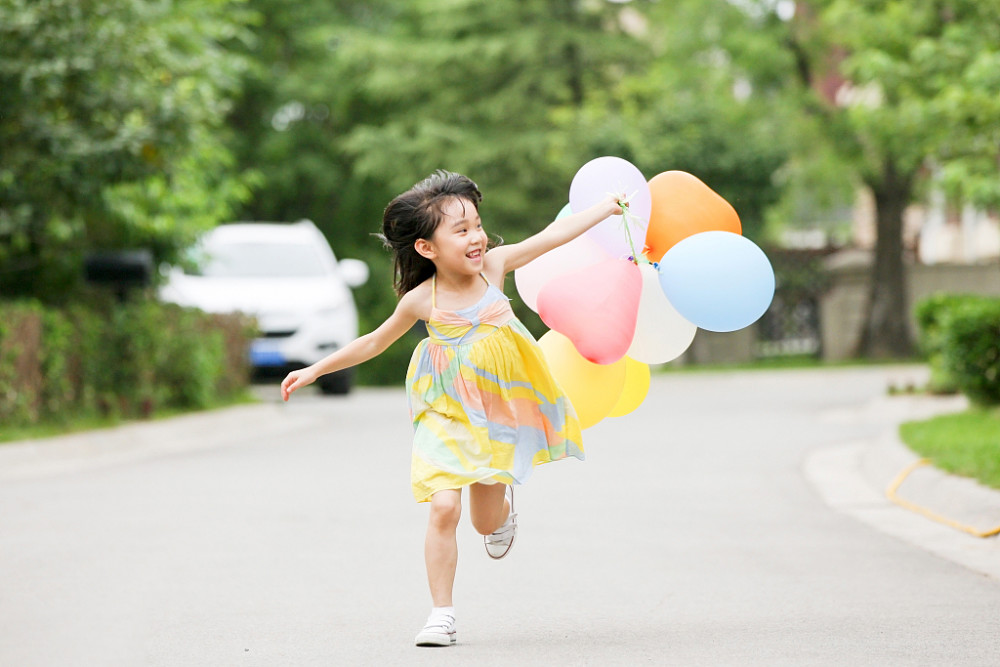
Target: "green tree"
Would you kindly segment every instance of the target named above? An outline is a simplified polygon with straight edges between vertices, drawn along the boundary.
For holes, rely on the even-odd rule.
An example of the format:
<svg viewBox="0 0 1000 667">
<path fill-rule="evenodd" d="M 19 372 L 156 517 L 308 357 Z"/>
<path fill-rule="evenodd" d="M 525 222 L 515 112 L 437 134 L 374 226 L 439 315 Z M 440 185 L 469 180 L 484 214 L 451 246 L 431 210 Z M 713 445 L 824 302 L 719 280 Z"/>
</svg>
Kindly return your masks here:
<svg viewBox="0 0 1000 667">
<path fill-rule="evenodd" d="M 492 3 L 479 0 L 351 2 L 326 3 L 307 0 L 290 9 L 278 0 L 260 0 L 254 4 L 260 18 L 249 55 L 255 62 L 229 122 L 238 130 L 240 164 L 257 166 L 265 178 L 242 214 L 248 219 L 312 219 L 325 232 L 338 254 L 361 256 L 373 265 L 373 281 L 357 293 L 364 329 L 377 325 L 394 307 L 389 257 L 370 235 L 379 229 L 382 210 L 390 198 L 438 167 L 464 172 L 475 178 L 486 194 L 483 211 L 489 229 L 516 241 L 548 222 L 565 203 L 573 171 L 592 156 L 584 146 L 562 143 L 558 111 L 607 94 L 609 81 L 641 61 L 635 41 L 622 32 L 616 20 L 619 9 L 611 3 L 579 3 L 566 0 L 534 0 L 516 3 Z M 377 361 L 360 368 L 363 381 L 397 380 L 409 350 L 399 345 Z"/>
<path fill-rule="evenodd" d="M 649 177 L 670 169 L 691 172 L 727 199 L 738 210 L 745 234 L 756 239 L 762 235 L 766 211 L 781 195 L 773 175 L 789 158 L 788 142 L 783 127 L 789 115 L 788 105 L 770 94 L 774 55 L 736 63 L 721 47 L 765 53 L 774 48 L 756 33 L 753 19 L 733 3 L 680 0 L 630 9 L 633 35 L 645 45 L 645 66 L 631 70 L 615 82 L 609 99 L 593 104 L 567 120 L 567 141 L 586 146 L 592 154 L 610 154 L 628 158 Z"/>
<path fill-rule="evenodd" d="M 227 0 L 179 0 L 165 4 L 130 0 L 0 0 L 0 89 L 4 98 L 0 117 L 0 295 L 34 295 L 53 301 L 70 296 L 82 280 L 81 259 L 86 250 L 141 246 L 151 248 L 158 258 L 172 260 L 199 232 L 225 218 L 232 204 L 247 194 L 225 144 L 222 121 L 238 79 L 241 61 L 225 46 L 242 37 L 243 3 Z"/>
<path fill-rule="evenodd" d="M 337 52 L 341 35 L 352 30 L 365 31 L 383 16 L 380 2 L 334 2 L 311 0 L 290 4 L 282 0 L 254 0 L 253 37 L 241 51 L 251 64 L 243 76 L 240 95 L 227 120 L 234 136 L 233 149 L 241 165 L 258 171 L 262 179 L 252 198 L 241 207 L 240 216 L 247 220 L 287 221 L 310 218 L 334 241 L 338 253 L 362 254 L 371 242 L 367 232 L 374 231 L 373 217 L 380 209 L 368 202 L 390 195 L 385 191 L 365 198 L 363 184 L 354 181 L 350 159 L 342 148 L 342 138 L 365 112 L 355 107 L 357 83 L 343 72 Z"/>
<path fill-rule="evenodd" d="M 622 30 L 618 22 L 619 7 L 612 3 L 582 3 L 571 0 L 529 0 L 513 3 L 455 0 L 448 2 L 422 0 L 398 4 L 394 19 L 369 32 L 352 31 L 342 35 L 338 54 L 349 77 L 359 85 L 358 100 L 366 113 L 346 138 L 345 147 L 353 159 L 354 169 L 369 178 L 384 179 L 397 193 L 434 169 L 441 167 L 470 174 L 485 192 L 484 206 L 492 227 L 514 237 L 539 229 L 565 204 L 571 175 L 590 156 L 582 146 L 566 146 L 557 116 L 561 109 L 573 109 L 609 97 L 612 83 L 621 73 L 642 64 L 642 45 Z"/>
<path fill-rule="evenodd" d="M 497 227 L 521 232 L 538 227 L 536 217 L 554 215 L 565 201 L 569 177 L 586 153 L 578 147 L 569 159 L 555 137 L 560 130 L 552 115 L 560 107 L 581 105 L 588 97 L 606 95 L 607 83 L 620 71 L 639 62 L 634 43 L 616 27 L 614 4 L 543 0 L 512 4 L 464 0 L 449 2 L 301 2 L 291 8 L 276 0 L 258 0 L 254 41 L 247 52 L 255 64 L 245 77 L 243 94 L 229 120 L 238 133 L 237 152 L 243 165 L 258 164 L 265 182 L 243 209 L 244 216 L 259 219 L 311 218 L 340 244 L 366 246 L 388 199 L 437 167 L 468 172 L 482 184 Z"/>
<path fill-rule="evenodd" d="M 344 148 L 345 138 L 361 121 L 377 122 L 374 111 L 360 94 L 360 84 L 341 48 L 346 36 L 375 34 L 395 19 L 397 2 L 304 0 L 290 5 L 282 0 L 254 0 L 253 36 L 241 51 L 251 64 L 242 77 L 241 93 L 228 118 L 234 140 L 233 149 L 241 167 L 259 172 L 260 183 L 238 212 L 239 219 L 285 221 L 309 218 L 325 233 L 338 256 L 361 257 L 372 266 L 372 281 L 355 292 L 362 330 L 374 328 L 391 312 L 396 300 L 391 284 L 391 260 L 372 234 L 378 230 L 383 207 L 395 193 L 382 176 L 368 177 L 354 170 L 354 157 Z M 376 360 L 359 368 L 359 381 L 366 383 L 399 382 L 409 354 L 406 345 L 397 345 Z"/>
<path fill-rule="evenodd" d="M 955 197 L 981 205 L 996 204 L 1000 190 L 998 155 L 1000 151 L 1000 3 L 993 0 L 898 0 L 891 2 L 831 0 L 796 3 L 796 17 L 789 22 L 773 18 L 769 26 L 793 56 L 800 94 L 806 95 L 804 108 L 819 118 L 824 138 L 875 197 L 877 238 L 866 321 L 860 340 L 860 353 L 869 356 L 907 356 L 914 348 L 909 331 L 903 259 L 902 228 L 904 209 L 921 197 L 921 187 L 936 165 L 944 175 L 942 182 Z"/>
</svg>

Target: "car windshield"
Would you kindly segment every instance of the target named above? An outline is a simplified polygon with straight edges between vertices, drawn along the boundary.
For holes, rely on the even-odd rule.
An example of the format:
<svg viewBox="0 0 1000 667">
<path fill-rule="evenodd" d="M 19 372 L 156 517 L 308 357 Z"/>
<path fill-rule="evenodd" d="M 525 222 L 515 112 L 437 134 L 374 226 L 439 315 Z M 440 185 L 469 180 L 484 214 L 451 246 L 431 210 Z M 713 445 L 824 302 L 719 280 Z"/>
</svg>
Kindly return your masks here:
<svg viewBox="0 0 1000 667">
<path fill-rule="evenodd" d="M 248 242 L 221 244 L 202 250 L 196 263 L 199 267 L 194 274 L 210 277 L 243 278 L 299 277 L 318 277 L 326 273 L 322 257 L 314 245 L 302 243 L 253 243 Z"/>
</svg>

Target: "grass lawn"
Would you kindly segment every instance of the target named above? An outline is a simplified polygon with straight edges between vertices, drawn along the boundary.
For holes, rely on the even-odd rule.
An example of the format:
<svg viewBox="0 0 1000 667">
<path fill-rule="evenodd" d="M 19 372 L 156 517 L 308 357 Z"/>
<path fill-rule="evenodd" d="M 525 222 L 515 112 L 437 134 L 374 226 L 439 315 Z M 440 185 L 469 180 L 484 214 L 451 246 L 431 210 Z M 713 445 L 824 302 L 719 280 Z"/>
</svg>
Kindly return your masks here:
<svg viewBox="0 0 1000 667">
<path fill-rule="evenodd" d="M 908 422 L 901 425 L 900 434 L 903 441 L 916 453 L 931 460 L 937 467 L 948 472 L 976 479 L 986 485 L 1000 489 L 1000 409 L 971 409 L 965 412 L 935 417 L 927 420 Z"/>
</svg>

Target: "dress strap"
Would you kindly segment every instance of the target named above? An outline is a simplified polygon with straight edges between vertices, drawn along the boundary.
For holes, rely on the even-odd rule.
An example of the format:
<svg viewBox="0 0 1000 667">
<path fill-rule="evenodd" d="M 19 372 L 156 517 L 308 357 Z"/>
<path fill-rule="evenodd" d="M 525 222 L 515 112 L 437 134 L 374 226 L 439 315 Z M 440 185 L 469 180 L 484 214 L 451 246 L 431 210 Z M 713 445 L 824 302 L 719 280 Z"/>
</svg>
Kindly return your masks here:
<svg viewBox="0 0 1000 667">
<path fill-rule="evenodd" d="M 432 302 L 432 309 L 436 309 L 436 273 L 432 275 L 432 292 L 431 296 Z"/>
<path fill-rule="evenodd" d="M 480 272 L 481 277 L 482 277 L 488 286 L 491 286 L 492 284 L 487 277 L 486 277 L 484 272 Z"/>
</svg>

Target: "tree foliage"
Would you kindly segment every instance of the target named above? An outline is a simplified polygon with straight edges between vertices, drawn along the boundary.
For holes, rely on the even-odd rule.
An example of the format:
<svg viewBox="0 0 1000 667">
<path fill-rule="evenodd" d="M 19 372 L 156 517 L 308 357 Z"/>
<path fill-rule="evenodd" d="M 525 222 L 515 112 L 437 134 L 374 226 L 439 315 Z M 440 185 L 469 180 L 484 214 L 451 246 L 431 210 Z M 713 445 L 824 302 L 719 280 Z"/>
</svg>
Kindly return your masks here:
<svg viewBox="0 0 1000 667">
<path fill-rule="evenodd" d="M 312 218 L 330 235 L 354 245 L 365 240 L 356 233 L 362 215 L 369 218 L 369 232 L 377 228 L 377 216 L 388 199 L 438 167 L 465 172 L 477 180 L 486 194 L 495 228 L 522 231 L 535 229 L 565 203 L 569 165 L 587 154 L 583 151 L 569 159 L 557 151 L 559 128 L 553 116 L 560 107 L 579 106 L 590 97 L 604 96 L 615 71 L 637 64 L 636 46 L 615 26 L 613 8 L 606 3 L 580 3 L 563 0 L 535 0 L 515 4 L 471 1 L 423 2 L 381 2 L 301 3 L 289 14 L 284 3 L 269 1 L 257 3 L 262 16 L 254 57 L 257 63 L 233 120 L 247 138 L 242 154 L 246 160 L 262 160 L 269 187 L 245 207 L 249 215 L 284 218 L 301 215 Z M 278 169 L 276 155 L 289 157 Z"/>
<path fill-rule="evenodd" d="M 226 0 L 180 0 L 166 4 L 131 0 L 0 0 L 0 89 L 4 94 L 0 120 L 0 294 L 30 294 L 52 300 L 69 296 L 81 281 L 80 256 L 89 249 L 143 246 L 154 250 L 159 258 L 172 259 L 197 233 L 227 218 L 231 205 L 247 193 L 243 182 L 236 177 L 221 125 L 242 64 L 226 45 L 241 37 L 240 4 Z"/>
<path fill-rule="evenodd" d="M 394 307 L 389 258 L 370 235 L 379 229 L 382 210 L 390 198 L 439 167 L 468 173 L 486 193 L 482 211 L 489 231 L 515 241 L 547 224 L 565 203 L 574 170 L 592 156 L 586 146 L 565 144 L 558 112 L 605 96 L 612 79 L 641 62 L 639 45 L 619 28 L 614 5 L 560 0 L 533 0 L 516 4 L 455 1 L 301 3 L 290 14 L 283 3 L 267 0 L 255 5 L 262 16 L 251 55 L 256 63 L 231 120 L 246 139 L 239 152 L 245 165 L 259 164 L 266 183 L 245 207 L 244 216 L 259 219 L 311 218 L 327 234 L 339 254 L 358 254 L 373 264 L 375 280 L 358 293 L 363 327 L 375 327 Z M 409 350 L 399 349 L 362 369 L 363 380 L 397 378 Z"/>
<path fill-rule="evenodd" d="M 773 175 L 788 160 L 789 148 L 783 125 L 790 113 L 786 102 L 772 97 L 767 85 L 756 85 L 774 74 L 773 60 L 780 56 L 765 36 L 756 35 L 751 17 L 731 3 L 682 0 L 670 3 L 653 3 L 635 15 L 637 37 L 644 45 L 643 65 L 624 74 L 608 87 L 603 105 L 591 105 L 584 113 L 571 118 L 565 127 L 569 141 L 586 147 L 592 155 L 615 154 L 631 160 L 649 177 L 670 169 L 693 173 L 733 204 L 739 213 L 745 234 L 755 239 L 762 235 L 766 210 L 778 200 L 779 192 Z M 736 61 L 727 51 L 739 47 L 751 52 L 743 62 Z"/>
<path fill-rule="evenodd" d="M 951 193 L 962 200 L 981 205 L 995 205 L 1000 199 L 1000 182 L 997 178 L 997 160 L 1000 144 L 1000 4 L 994 0 L 914 0 L 885 3 L 833 1 L 826 2 L 821 15 L 828 33 L 826 41 L 846 49 L 839 69 L 846 80 L 835 103 L 842 112 L 854 138 L 851 147 L 866 182 L 879 182 L 886 160 L 895 161 L 904 173 L 919 172 L 931 161 L 942 166 Z"/>
<path fill-rule="evenodd" d="M 957 201 L 985 205 L 996 204 L 1000 190 L 997 161 L 1000 156 L 1000 69 L 1000 2 L 971 0 L 897 0 L 889 2 L 834 0 L 799 1 L 796 18 L 780 27 L 783 42 L 795 57 L 798 85 L 808 97 L 803 109 L 821 118 L 822 137 L 875 197 L 877 238 L 866 322 L 860 338 L 860 353 L 873 356 L 903 356 L 912 352 L 904 276 L 902 234 L 904 210 L 921 196 L 921 187 L 930 176 L 939 179 L 929 185 L 946 188 Z"/>
<path fill-rule="evenodd" d="M 908 349 L 902 268 L 901 215 L 932 173 L 956 200 L 994 206 L 1000 199 L 997 159 L 1000 129 L 1000 2 L 976 0 L 729 0 L 621 3 L 598 0 L 525 0 L 515 3 L 474 0 L 178 0 L 0 0 L 0 292 L 58 297 L 78 282 L 80 255 L 89 248 L 147 246 L 168 261 L 200 231 L 224 220 L 315 220 L 339 254 L 361 256 L 373 265 L 375 280 L 358 294 L 365 328 L 379 323 L 394 305 L 388 258 L 372 237 L 388 199 L 437 167 L 466 172 L 481 184 L 487 228 L 515 241 L 539 229 L 563 206 L 574 170 L 593 157 L 611 154 L 630 159 L 649 176 L 672 168 L 693 172 L 736 206 L 749 236 L 760 236 L 764 219 L 795 215 L 842 200 L 850 182 L 870 187 L 878 206 L 879 236 L 867 339 L 873 354 L 897 353 Z"/>
</svg>

